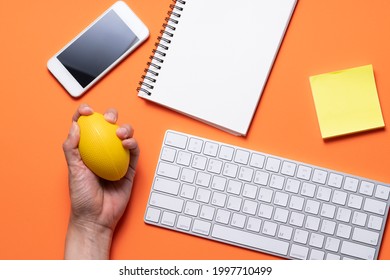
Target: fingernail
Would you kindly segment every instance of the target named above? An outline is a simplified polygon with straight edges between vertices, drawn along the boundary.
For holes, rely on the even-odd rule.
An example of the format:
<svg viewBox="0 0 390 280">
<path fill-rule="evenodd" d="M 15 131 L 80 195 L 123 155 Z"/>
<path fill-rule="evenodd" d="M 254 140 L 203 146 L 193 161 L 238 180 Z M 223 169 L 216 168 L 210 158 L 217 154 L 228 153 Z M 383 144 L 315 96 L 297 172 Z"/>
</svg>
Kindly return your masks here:
<svg viewBox="0 0 390 280">
<path fill-rule="evenodd" d="M 122 127 L 121 127 L 119 128 L 118 128 L 117 132 L 119 133 L 117 134 L 124 135 L 122 136 L 127 137 L 127 129 Z"/>
<path fill-rule="evenodd" d="M 109 112 L 105 114 L 105 117 L 113 122 L 116 122 L 116 117 L 114 113 L 110 112 Z"/>
</svg>

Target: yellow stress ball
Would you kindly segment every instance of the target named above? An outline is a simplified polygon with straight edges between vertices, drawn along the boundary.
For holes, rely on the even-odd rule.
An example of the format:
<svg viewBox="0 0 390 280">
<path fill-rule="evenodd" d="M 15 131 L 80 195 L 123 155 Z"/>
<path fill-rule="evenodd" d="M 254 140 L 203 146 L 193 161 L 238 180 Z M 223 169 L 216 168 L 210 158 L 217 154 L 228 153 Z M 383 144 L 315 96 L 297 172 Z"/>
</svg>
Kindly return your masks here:
<svg viewBox="0 0 390 280">
<path fill-rule="evenodd" d="M 105 120 L 103 115 L 98 113 L 93 113 L 92 115 L 86 116 L 80 116 L 78 120 L 78 124 L 80 128 L 79 152 L 83 161 L 88 168 L 98 176 L 106 180 L 115 181 L 120 179 L 127 173 L 130 158 L 129 151 L 122 146 L 122 142 L 115 133 L 118 128 L 118 125 L 112 124 Z"/>
</svg>

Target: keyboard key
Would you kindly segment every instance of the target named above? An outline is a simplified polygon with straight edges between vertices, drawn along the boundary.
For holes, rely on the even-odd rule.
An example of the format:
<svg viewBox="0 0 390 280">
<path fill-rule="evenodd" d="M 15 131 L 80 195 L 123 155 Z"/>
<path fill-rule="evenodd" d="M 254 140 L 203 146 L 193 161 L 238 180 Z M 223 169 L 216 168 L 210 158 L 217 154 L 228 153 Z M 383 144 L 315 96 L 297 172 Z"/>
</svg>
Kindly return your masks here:
<svg viewBox="0 0 390 280">
<path fill-rule="evenodd" d="M 148 208 L 146 214 L 146 220 L 156 223 L 159 221 L 160 213 L 161 215 L 161 210 L 155 208 L 149 207 Z"/>
<path fill-rule="evenodd" d="M 312 171 L 312 168 L 307 166 L 300 165 L 298 168 L 297 174 L 297 178 L 299 178 L 305 180 L 310 180 L 311 175 Z"/>
<path fill-rule="evenodd" d="M 308 199 L 306 203 L 306 205 L 304 211 L 311 214 L 317 215 L 319 212 L 320 203 L 317 201 Z"/>
<path fill-rule="evenodd" d="M 220 150 L 219 157 L 219 158 L 230 161 L 233 159 L 234 149 L 231 147 L 226 146 L 222 145 Z"/>
<path fill-rule="evenodd" d="M 379 234 L 376 232 L 360 228 L 356 227 L 353 232 L 352 236 L 352 240 L 357 241 L 371 245 L 375 246 L 378 242 Z"/>
<path fill-rule="evenodd" d="M 195 138 L 190 138 L 189 144 L 188 146 L 188 150 L 193 152 L 200 153 L 202 149 L 203 145 L 203 141 L 199 139 Z"/>
<path fill-rule="evenodd" d="M 359 192 L 360 193 L 368 196 L 372 196 L 373 194 L 375 185 L 373 183 L 362 180 L 360 185 Z"/>
<path fill-rule="evenodd" d="M 257 190 L 258 189 L 257 186 L 250 184 L 245 184 L 243 190 L 242 195 L 247 198 L 251 198 L 254 199 L 256 198 Z"/>
<path fill-rule="evenodd" d="M 285 175 L 292 176 L 294 176 L 296 168 L 297 165 L 294 163 L 286 161 L 284 161 L 282 165 L 281 173 Z"/>
<path fill-rule="evenodd" d="M 158 207 L 177 212 L 181 212 L 183 208 L 184 201 L 181 199 L 174 197 L 153 192 L 152 193 L 150 199 L 150 204 L 154 206 Z"/>
<path fill-rule="evenodd" d="M 192 231 L 195 233 L 197 233 L 203 235 L 209 235 L 211 226 L 211 223 L 209 222 L 204 221 L 195 219 L 193 223 Z"/>
<path fill-rule="evenodd" d="M 158 164 L 157 174 L 159 175 L 173 179 L 178 179 L 179 174 L 180 170 L 180 167 L 176 166 L 177 165 L 169 164 L 164 162 L 160 162 L 159 166 Z"/>
<path fill-rule="evenodd" d="M 323 260 L 325 255 L 326 254 L 322 251 L 316 250 L 317 249 L 312 249 L 310 255 L 309 259 L 312 260 Z"/>
<path fill-rule="evenodd" d="M 298 229 L 296 229 L 294 235 L 293 239 L 295 243 L 296 242 L 302 244 L 306 244 L 308 239 L 309 233 L 309 232 L 304 230 Z"/>
<path fill-rule="evenodd" d="M 285 209 L 280 208 L 276 208 L 274 216 L 274 220 L 277 221 L 284 223 L 286 223 L 288 219 L 289 211 Z"/>
<path fill-rule="evenodd" d="M 212 232 L 212 236 L 216 238 L 239 244 L 266 251 L 281 255 L 287 255 L 289 243 L 275 239 L 264 236 L 251 233 L 241 230 L 219 225 L 220 224 L 216 224 L 213 228 Z"/>
<path fill-rule="evenodd" d="M 265 204 L 260 204 L 258 215 L 263 218 L 270 219 L 272 215 L 273 209 L 273 207 L 269 205 Z"/>
<path fill-rule="evenodd" d="M 315 169 L 313 173 L 313 179 L 312 177 L 313 182 L 321 184 L 325 184 L 328 174 L 328 172 L 319 169 Z"/>
<path fill-rule="evenodd" d="M 363 245 L 357 243 L 353 243 L 348 241 L 343 241 L 340 251 L 342 254 L 346 254 L 346 255 L 362 259 L 373 260 L 375 255 L 376 251 L 374 248 Z"/>
<path fill-rule="evenodd" d="M 210 183 L 211 179 L 211 175 L 208 173 L 202 172 L 198 172 L 198 173 L 197 177 L 195 181 L 196 185 L 198 185 L 204 187 L 208 187 Z"/>
<path fill-rule="evenodd" d="M 233 213 L 232 218 L 231 224 L 233 227 L 244 228 L 245 222 L 246 220 L 246 216 L 245 216 L 237 213 Z"/>
<path fill-rule="evenodd" d="M 366 198 L 365 201 L 363 209 L 371 213 L 382 215 L 386 214 L 385 213 L 386 206 L 387 206 L 385 202 L 374 200 L 375 199 Z"/>
<path fill-rule="evenodd" d="M 189 183 L 193 183 L 194 181 L 196 172 L 194 170 L 186 168 L 183 168 L 180 176 L 180 180 Z"/>
<path fill-rule="evenodd" d="M 333 191 L 329 188 L 320 186 L 319 188 L 318 186 L 318 191 L 316 196 L 319 200 L 328 201 L 329 201 L 331 196 L 331 191 Z"/>
<path fill-rule="evenodd" d="M 347 193 L 342 191 L 336 190 L 333 193 L 332 202 L 339 205 L 345 205 L 346 203 L 347 197 Z"/>
<path fill-rule="evenodd" d="M 268 184 L 269 174 L 269 173 L 261 171 L 256 171 L 255 174 L 254 182 L 257 184 L 265 186 Z"/>
<path fill-rule="evenodd" d="M 207 203 L 209 202 L 211 194 L 211 191 L 206 189 L 200 188 L 199 187 L 196 196 L 196 200 L 200 202 Z"/>
<path fill-rule="evenodd" d="M 192 219 L 186 216 L 180 215 L 179 216 L 177 223 L 177 227 L 180 229 L 188 231 L 190 230 Z"/>
<path fill-rule="evenodd" d="M 343 179 L 343 176 L 339 174 L 331 173 L 330 174 L 328 182 L 328 185 L 337 188 L 341 188 Z"/>
<path fill-rule="evenodd" d="M 249 200 L 245 200 L 244 202 L 243 209 L 242 211 L 247 214 L 254 215 L 255 215 L 257 210 L 258 205 L 259 204 L 254 201 Z"/>
<path fill-rule="evenodd" d="M 285 193 L 281 192 L 276 192 L 275 195 L 274 200 L 274 204 L 277 205 L 285 207 L 287 206 L 289 195 Z"/>
<path fill-rule="evenodd" d="M 231 212 L 230 212 L 222 209 L 218 209 L 217 212 L 216 217 L 216 221 L 220 223 L 227 224 L 229 223 L 230 217 L 231 216 Z"/>
<path fill-rule="evenodd" d="M 229 163 L 225 163 L 223 171 L 223 175 L 231 178 L 235 178 L 237 174 L 238 170 L 238 165 Z"/>
<path fill-rule="evenodd" d="M 279 170 L 281 162 L 280 160 L 275 158 L 269 157 L 267 160 L 265 169 L 269 171 L 275 172 L 279 172 Z"/>
<path fill-rule="evenodd" d="M 333 252 L 338 252 L 340 244 L 340 240 L 332 237 L 327 237 L 325 243 L 325 249 L 326 249 Z"/>
<path fill-rule="evenodd" d="M 205 169 L 207 162 L 207 157 L 202 156 L 198 155 L 194 155 L 192 165 L 193 168 L 200 170 L 205 170 Z"/>
<path fill-rule="evenodd" d="M 161 223 L 168 226 L 173 227 L 175 223 L 176 219 L 176 214 L 169 212 L 164 212 L 161 220 Z"/>
<path fill-rule="evenodd" d="M 225 190 L 226 182 L 227 184 L 227 179 L 223 177 L 218 176 L 214 176 L 212 180 L 211 187 L 211 188 L 216 190 L 223 191 Z"/>
<path fill-rule="evenodd" d="M 281 190 L 283 187 L 285 179 L 283 176 L 281 176 L 273 174 L 271 177 L 271 179 L 269 185 L 270 187 Z"/>
<path fill-rule="evenodd" d="M 220 174 L 222 170 L 223 162 L 219 160 L 214 159 L 210 159 L 207 167 L 207 171 L 216 174 Z"/>
<path fill-rule="evenodd" d="M 175 133 L 173 132 L 167 132 L 165 140 L 165 144 L 182 149 L 185 149 L 187 142 L 188 137 L 184 135 Z"/>
<path fill-rule="evenodd" d="M 289 223 L 292 225 L 296 225 L 294 226 L 302 227 L 303 226 L 304 216 L 303 214 L 295 212 L 292 212 L 290 216 L 290 218 Z"/>
<path fill-rule="evenodd" d="M 310 245 L 317 248 L 322 248 L 325 239 L 324 235 L 319 234 L 315 233 L 311 233 L 309 241 L 309 245 Z"/>
<path fill-rule="evenodd" d="M 206 155 L 214 157 L 216 157 L 218 152 L 219 145 L 216 143 L 207 141 L 205 144 L 203 153 Z"/>
<path fill-rule="evenodd" d="M 389 198 L 390 191 L 390 187 L 388 187 L 381 185 L 377 185 L 377 187 L 375 193 L 375 197 L 385 200 L 388 200 Z"/>
<path fill-rule="evenodd" d="M 356 211 L 355 211 L 352 218 L 352 224 L 358 225 L 364 227 L 366 223 L 367 217 L 368 215 L 365 213 L 360 212 Z"/>
<path fill-rule="evenodd" d="M 265 188 L 260 188 L 259 193 L 258 199 L 261 201 L 270 203 L 272 199 L 273 193 L 273 191 L 269 189 Z"/>
<path fill-rule="evenodd" d="M 336 214 L 336 219 L 339 221 L 346 222 L 344 223 L 349 223 L 350 221 L 352 211 L 349 209 L 341 207 L 339 207 Z"/>
<path fill-rule="evenodd" d="M 340 256 L 335 254 L 329 253 L 327 253 L 326 256 L 326 258 L 324 259 L 329 260 L 340 260 L 341 258 Z"/>
<path fill-rule="evenodd" d="M 260 230 L 261 225 L 262 221 L 259 219 L 253 217 L 249 217 L 248 220 L 247 226 L 246 228 L 251 231 L 255 232 L 259 232 Z"/>
<path fill-rule="evenodd" d="M 193 199 L 194 197 L 196 187 L 195 189 L 195 187 L 191 185 L 183 184 L 182 187 L 180 194 L 181 197 L 189 199 Z"/>
<path fill-rule="evenodd" d="M 303 182 L 302 187 L 301 194 L 304 196 L 313 198 L 316 190 L 316 185 L 307 182 Z"/>
<path fill-rule="evenodd" d="M 312 216 L 307 216 L 305 224 L 305 228 L 315 231 L 318 231 L 321 220 L 320 218 Z"/>
<path fill-rule="evenodd" d="M 178 195 L 180 184 L 179 182 L 166 179 L 159 177 L 157 177 L 154 182 L 153 189 L 159 191 L 170 194 L 174 195 Z"/>
<path fill-rule="evenodd" d="M 241 192 L 242 187 L 242 183 L 239 181 L 233 180 L 229 180 L 228 183 L 227 188 L 227 192 L 233 194 L 239 195 Z"/>
<path fill-rule="evenodd" d="M 320 231 L 324 233 L 326 233 L 330 235 L 333 235 L 335 230 L 336 224 L 335 222 L 328 220 L 323 220 L 322 223 Z"/>
<path fill-rule="evenodd" d="M 292 209 L 301 211 L 303 209 L 304 199 L 304 198 L 292 195 L 290 199 L 289 207 Z"/>
<path fill-rule="evenodd" d="M 277 234 L 278 238 L 280 238 L 286 240 L 291 240 L 293 229 L 293 228 L 288 226 L 282 225 L 280 225 L 279 227 L 278 236 Z"/>
<path fill-rule="evenodd" d="M 381 230 L 383 222 L 383 218 L 371 215 L 369 218 L 368 223 L 368 228 L 378 230 L 378 231 Z"/>
<path fill-rule="evenodd" d="M 358 187 L 358 182 L 359 182 L 356 178 L 346 177 L 345 181 L 344 182 L 343 187 L 344 189 L 352 192 L 356 192 Z"/>
<path fill-rule="evenodd" d="M 200 217 L 207 220 L 213 220 L 215 211 L 215 208 L 207 205 L 202 205 L 200 213 Z"/>
<path fill-rule="evenodd" d="M 227 208 L 235 211 L 239 211 L 241 209 L 242 199 L 238 197 L 232 196 L 231 195 L 228 199 Z"/>
<path fill-rule="evenodd" d="M 185 214 L 196 217 L 198 214 L 200 206 L 199 204 L 192 201 L 187 201 L 186 204 L 184 212 Z"/>
<path fill-rule="evenodd" d="M 308 254 L 309 250 L 307 247 L 302 246 L 294 244 L 291 247 L 290 256 L 294 258 L 303 260 L 307 259 Z"/>
<path fill-rule="evenodd" d="M 287 192 L 294 193 L 298 194 L 300 186 L 300 181 L 293 179 L 288 178 L 286 184 L 285 189 Z"/>
<path fill-rule="evenodd" d="M 174 162 L 176 154 L 176 150 L 168 147 L 164 147 L 161 153 L 161 159 L 165 161 L 172 162 Z"/>
<path fill-rule="evenodd" d="M 343 224 L 339 224 L 337 228 L 336 235 L 336 236 L 341 237 L 347 239 L 349 239 L 351 234 L 352 228 L 351 226 Z"/>
<path fill-rule="evenodd" d="M 263 168 L 265 160 L 265 156 L 259 154 L 253 153 L 251 157 L 250 164 L 250 166 L 257 168 Z"/>
<path fill-rule="evenodd" d="M 212 204 L 216 206 L 223 207 L 224 207 L 226 201 L 227 195 L 223 193 L 215 192 L 214 191 L 212 198 Z"/>
<path fill-rule="evenodd" d="M 269 221 L 264 221 L 263 226 L 262 233 L 269 236 L 275 236 L 277 227 L 277 224 Z"/>
<path fill-rule="evenodd" d="M 333 205 L 325 203 L 323 203 L 322 206 L 320 214 L 321 216 L 326 217 L 330 219 L 333 219 L 334 215 L 335 215 L 336 207 Z"/>
<path fill-rule="evenodd" d="M 250 153 L 247 151 L 239 149 L 237 149 L 236 152 L 234 159 L 235 162 L 237 163 L 244 164 L 244 165 L 248 164 Z"/>
<path fill-rule="evenodd" d="M 253 173 L 254 175 L 254 170 L 250 168 L 241 166 L 240 169 L 238 177 L 239 179 L 247 182 L 251 182 L 252 181 Z"/>
<path fill-rule="evenodd" d="M 359 209 L 361 209 L 362 204 L 363 200 L 363 198 L 362 197 L 357 195 L 351 194 L 349 197 L 347 205 L 352 208 Z"/>
<path fill-rule="evenodd" d="M 189 153 L 183 151 L 179 151 L 177 159 L 177 164 L 185 166 L 189 166 L 190 164 L 191 159 L 192 155 Z"/>
</svg>

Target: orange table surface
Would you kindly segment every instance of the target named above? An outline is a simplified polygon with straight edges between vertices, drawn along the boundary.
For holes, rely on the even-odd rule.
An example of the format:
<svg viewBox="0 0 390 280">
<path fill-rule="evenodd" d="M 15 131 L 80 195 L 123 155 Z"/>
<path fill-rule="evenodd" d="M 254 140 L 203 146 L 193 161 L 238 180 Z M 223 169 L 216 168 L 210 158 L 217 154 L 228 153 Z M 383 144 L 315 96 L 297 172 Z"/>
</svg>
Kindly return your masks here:
<svg viewBox="0 0 390 280">
<path fill-rule="evenodd" d="M 173 129 L 345 172 L 390 183 L 390 134 L 388 128 L 323 141 L 321 137 L 308 76 L 369 64 L 373 66 L 385 124 L 390 120 L 390 16 L 390 1 L 382 0 L 361 1 L 351 0 L 329 0 L 325 1 L 299 0 L 247 136 L 237 137 L 137 97 L 137 87 L 172 0 L 126 1 L 150 29 L 150 38 L 79 100 L 71 98 L 46 68 L 46 61 L 114 2 L 106 0 L 94 1 L 77 0 L 59 1 L 31 1 L 0 1 L 0 61 L 1 65 L 0 84 L 1 103 L 0 133 L 0 259 L 63 259 L 65 236 L 69 217 L 70 203 L 68 194 L 67 169 L 62 146 L 70 127 L 72 114 L 81 103 L 89 103 L 96 111 L 103 112 L 111 106 L 119 110 L 119 123 L 130 123 L 135 129 L 135 136 L 141 148 L 141 154 L 132 195 L 127 209 L 114 235 L 111 259 L 277 259 L 276 257 L 151 226 L 144 223 L 143 218 L 165 129 Z M 390 226 L 385 232 L 379 259 L 390 259 Z"/>
</svg>

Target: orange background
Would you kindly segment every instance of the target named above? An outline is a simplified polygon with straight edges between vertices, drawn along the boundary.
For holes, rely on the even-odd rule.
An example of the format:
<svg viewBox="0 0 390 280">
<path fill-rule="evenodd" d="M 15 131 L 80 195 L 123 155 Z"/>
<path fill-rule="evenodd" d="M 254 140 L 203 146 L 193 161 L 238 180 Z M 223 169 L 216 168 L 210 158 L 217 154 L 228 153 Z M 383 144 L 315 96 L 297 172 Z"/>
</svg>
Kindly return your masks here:
<svg viewBox="0 0 390 280">
<path fill-rule="evenodd" d="M 299 1 L 247 137 L 237 137 L 138 98 L 136 89 L 172 0 L 130 0 L 126 1 L 150 29 L 151 37 L 139 48 L 80 99 L 72 99 L 46 69 L 47 60 L 112 4 L 112 0 L 88 1 L 84 0 L 52 1 L 37 0 L 33 1 L 0 1 L 0 61 L 1 127 L 0 158 L 0 259 L 61 259 L 69 214 L 69 203 L 66 164 L 61 147 L 70 127 L 72 114 L 81 103 L 87 102 L 97 111 L 103 112 L 110 107 L 116 107 L 120 114 L 119 123 L 130 123 L 136 130 L 135 136 L 141 148 L 141 156 L 131 200 L 114 236 L 111 257 L 115 259 L 275 259 L 271 256 L 143 224 L 143 217 L 162 140 L 166 129 L 173 129 L 334 169 L 390 183 L 390 134 L 388 128 L 325 141 L 321 138 L 309 82 L 309 76 L 326 72 L 369 64 L 373 64 L 381 106 L 386 124 L 390 119 L 390 16 L 390 1 L 384 0 L 359 1 L 353 0 Z M 390 228 L 387 228 L 379 258 L 390 259 Z"/>
</svg>

